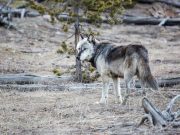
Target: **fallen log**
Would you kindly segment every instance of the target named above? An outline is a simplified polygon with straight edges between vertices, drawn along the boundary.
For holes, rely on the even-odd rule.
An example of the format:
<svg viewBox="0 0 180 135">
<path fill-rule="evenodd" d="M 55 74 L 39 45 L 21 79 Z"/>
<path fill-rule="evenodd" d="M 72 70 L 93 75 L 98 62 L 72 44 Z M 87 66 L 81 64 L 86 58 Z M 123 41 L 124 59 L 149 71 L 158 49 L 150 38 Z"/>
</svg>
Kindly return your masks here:
<svg viewBox="0 0 180 135">
<path fill-rule="evenodd" d="M 9 28 L 16 29 L 15 25 L 10 21 L 9 22 L 9 18 L 7 17 L 0 16 L 0 25 L 6 26 L 9 30 Z"/>
<path fill-rule="evenodd" d="M 180 18 L 163 18 L 147 17 L 135 16 L 123 15 L 125 16 L 121 16 L 116 23 L 117 24 L 127 23 L 128 24 L 145 25 L 154 25 L 167 26 L 180 25 Z M 62 14 L 57 16 L 57 19 L 61 21 L 65 21 L 69 20 L 72 21 L 76 20 L 74 18 L 70 17 L 66 14 Z M 80 22 L 84 22 L 91 23 L 91 22 L 92 21 L 87 18 L 80 17 Z M 102 19 L 101 23 L 109 23 L 109 20 L 105 19 Z"/>
<path fill-rule="evenodd" d="M 11 0 L 9 0 L 7 4 L 5 5 L 0 6 L 0 25 L 2 25 L 8 28 L 11 28 L 16 29 L 16 27 L 14 25 L 11 21 L 12 21 L 12 17 L 11 13 L 3 14 L 3 10 L 5 9 L 9 10 L 9 6 L 8 8 L 9 4 L 13 1 Z"/>
<path fill-rule="evenodd" d="M 163 18 L 147 17 L 141 17 L 127 16 L 123 16 L 122 18 L 122 22 L 125 23 L 129 24 L 144 25 L 157 25 L 161 24 L 165 19 L 165 23 L 164 21 L 163 26 L 167 26 L 180 25 L 180 18 Z"/>
<path fill-rule="evenodd" d="M 29 11 L 30 10 L 26 10 L 25 8 L 20 9 L 16 9 L 9 7 L 8 8 L 4 8 L 0 10 L 0 14 L 4 16 L 8 16 L 8 14 L 11 14 L 11 16 L 16 17 L 24 18 Z M 0 7 L 1 9 L 1 5 Z"/>
<path fill-rule="evenodd" d="M 7 75 L 0 75 L 0 82 L 1 86 L 3 84 L 17 84 L 21 85 L 28 84 L 41 84 L 45 83 L 52 82 L 55 84 L 55 83 L 69 81 L 73 81 L 73 76 L 56 77 L 54 76 L 40 76 L 28 74 L 11 74 Z M 177 78 L 169 78 L 159 79 L 157 80 L 159 88 L 160 87 L 171 87 L 175 85 L 180 84 L 180 77 L 175 77 Z M 137 88 L 141 88 L 141 85 L 139 81 L 137 79 L 135 82 L 135 87 Z M 123 86 L 123 83 L 120 84 Z"/>
<path fill-rule="evenodd" d="M 0 83 L 1 85 L 4 84 L 2 85 L 7 84 L 16 84 L 20 85 L 31 84 L 52 84 L 50 83 L 54 84 L 59 82 L 63 82 L 71 80 L 72 82 L 73 78 L 72 80 L 73 77 L 63 77 L 47 76 L 41 76 L 26 74 L 10 74 L 8 75 L 1 75 L 0 78 Z"/>
<path fill-rule="evenodd" d="M 3 90 L 3 89 L 8 90 L 15 90 L 23 92 L 26 91 L 31 91 L 29 92 L 34 91 L 40 90 L 49 91 L 58 91 L 71 90 L 76 90 L 71 88 L 72 87 L 68 87 L 63 85 L 50 85 L 34 84 L 28 84 L 22 85 L 13 84 L 9 85 L 0 85 L 0 89 Z"/>
<path fill-rule="evenodd" d="M 146 120 L 150 122 L 151 125 L 155 126 L 159 125 L 158 126 L 164 127 L 168 125 L 171 125 L 173 127 L 180 127 L 180 121 L 177 121 L 177 118 L 180 117 L 180 110 L 177 111 L 179 112 L 172 112 L 172 108 L 176 100 L 180 99 L 180 95 L 178 95 L 176 96 L 171 100 L 166 109 L 162 111 L 162 112 L 155 107 L 147 98 L 143 98 L 142 103 L 142 105 L 146 114 L 142 117 L 142 119 L 139 124 L 138 126 L 141 126 Z"/>
<path fill-rule="evenodd" d="M 175 77 L 177 78 L 171 78 L 157 79 L 158 85 L 160 87 L 172 87 L 172 86 L 180 84 L 180 77 Z M 135 87 L 137 88 L 141 88 L 141 85 L 139 81 L 137 79 L 135 82 Z"/>
<path fill-rule="evenodd" d="M 180 8 L 180 1 L 178 0 L 138 0 L 138 2 L 151 4 L 155 2 L 159 2 L 167 4 L 175 7 Z"/>
<path fill-rule="evenodd" d="M 37 17 L 42 15 L 38 12 L 34 11 L 28 11 L 25 15 L 25 17 Z"/>
<path fill-rule="evenodd" d="M 177 78 L 171 78 L 161 79 L 157 80 L 158 82 L 159 87 L 171 87 L 175 85 L 180 84 L 180 77 L 175 77 Z"/>
</svg>

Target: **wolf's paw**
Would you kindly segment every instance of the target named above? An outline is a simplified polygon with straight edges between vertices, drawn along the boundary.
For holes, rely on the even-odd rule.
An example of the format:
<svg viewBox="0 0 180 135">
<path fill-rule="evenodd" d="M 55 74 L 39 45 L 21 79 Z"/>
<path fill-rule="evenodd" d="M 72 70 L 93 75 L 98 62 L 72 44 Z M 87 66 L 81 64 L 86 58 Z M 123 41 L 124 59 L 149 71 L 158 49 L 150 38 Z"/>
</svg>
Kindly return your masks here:
<svg viewBox="0 0 180 135">
<path fill-rule="evenodd" d="M 115 101 L 115 104 L 122 104 L 123 102 L 122 98 L 118 97 L 117 97 Z"/>
<path fill-rule="evenodd" d="M 108 102 L 107 103 L 107 98 L 101 98 L 99 103 L 102 104 L 107 104 Z"/>
<path fill-rule="evenodd" d="M 117 99 L 119 104 L 122 104 L 123 103 L 122 96 L 118 96 Z"/>
</svg>

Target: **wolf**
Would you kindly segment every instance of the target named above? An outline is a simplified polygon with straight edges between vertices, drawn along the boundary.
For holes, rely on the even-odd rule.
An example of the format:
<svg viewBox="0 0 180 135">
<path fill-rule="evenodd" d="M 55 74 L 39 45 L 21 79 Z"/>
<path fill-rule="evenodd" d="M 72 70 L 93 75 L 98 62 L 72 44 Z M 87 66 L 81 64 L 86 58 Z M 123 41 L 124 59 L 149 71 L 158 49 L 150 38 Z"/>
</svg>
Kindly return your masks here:
<svg viewBox="0 0 180 135">
<path fill-rule="evenodd" d="M 85 37 L 81 34 L 81 39 L 78 43 L 76 47 L 77 54 L 76 58 L 81 61 L 87 61 L 89 62 L 96 68 L 102 79 L 103 85 L 102 93 L 100 101 L 100 103 L 105 104 L 109 103 L 108 102 L 108 92 L 110 80 L 112 77 L 114 89 L 115 96 L 116 94 L 116 99 L 119 103 L 123 103 L 123 97 L 122 99 L 121 89 L 119 85 L 119 78 L 124 78 L 126 86 L 126 94 L 128 95 L 130 91 L 130 85 L 131 79 L 135 76 L 137 76 L 141 83 L 141 87 L 146 88 L 144 87 L 149 87 L 155 90 L 158 90 L 158 85 L 154 77 L 152 76 L 151 71 L 149 65 L 148 51 L 147 50 L 144 46 L 136 44 L 132 44 L 125 46 L 118 46 L 108 42 L 101 42 L 96 39 L 93 37 Z"/>
</svg>

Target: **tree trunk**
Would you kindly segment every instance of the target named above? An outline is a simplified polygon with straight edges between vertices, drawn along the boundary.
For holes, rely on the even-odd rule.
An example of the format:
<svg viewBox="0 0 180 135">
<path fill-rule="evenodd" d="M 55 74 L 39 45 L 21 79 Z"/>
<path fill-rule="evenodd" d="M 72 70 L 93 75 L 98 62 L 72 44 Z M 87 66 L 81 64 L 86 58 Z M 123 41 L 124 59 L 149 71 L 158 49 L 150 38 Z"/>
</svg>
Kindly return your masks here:
<svg viewBox="0 0 180 135">
<path fill-rule="evenodd" d="M 75 30 L 75 50 L 77 45 L 77 44 L 79 40 L 79 36 L 80 32 L 79 27 L 79 8 L 78 4 L 79 0 L 76 0 L 77 4 L 76 2 L 77 5 L 74 10 L 74 11 L 76 15 Z M 82 82 L 82 77 L 81 64 L 80 60 L 76 59 L 76 75 L 77 81 Z M 76 54 L 77 56 L 77 51 Z"/>
</svg>

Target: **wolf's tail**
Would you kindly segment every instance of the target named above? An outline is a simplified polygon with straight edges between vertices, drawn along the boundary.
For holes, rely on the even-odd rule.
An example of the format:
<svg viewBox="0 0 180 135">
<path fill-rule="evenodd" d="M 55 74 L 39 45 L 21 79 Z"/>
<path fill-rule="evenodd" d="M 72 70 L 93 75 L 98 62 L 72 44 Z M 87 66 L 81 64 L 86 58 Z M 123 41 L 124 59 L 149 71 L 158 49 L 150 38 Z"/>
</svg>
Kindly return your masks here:
<svg viewBox="0 0 180 135">
<path fill-rule="evenodd" d="M 140 57 L 138 64 L 138 68 L 137 66 L 138 72 L 138 77 L 140 80 L 142 84 L 143 85 L 149 87 L 150 87 L 155 90 L 158 90 L 158 85 L 155 79 L 152 75 L 151 72 L 149 65 L 148 58 L 146 59 L 142 57 Z"/>
</svg>

